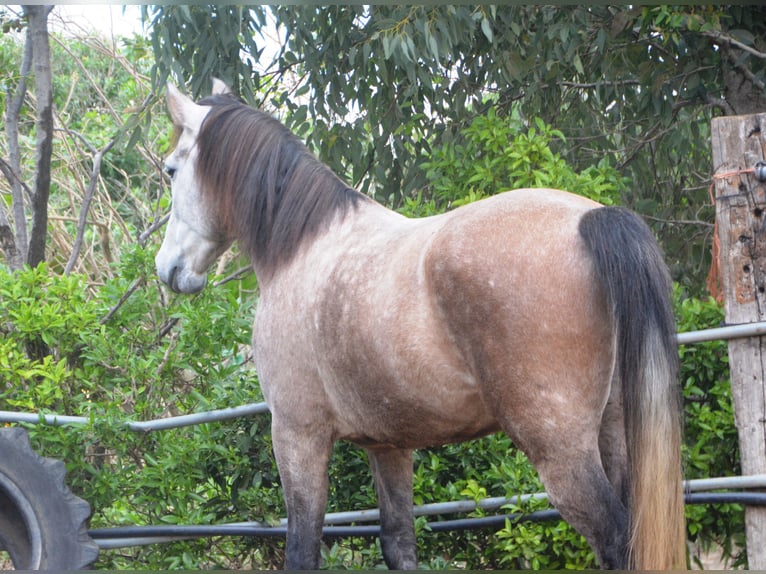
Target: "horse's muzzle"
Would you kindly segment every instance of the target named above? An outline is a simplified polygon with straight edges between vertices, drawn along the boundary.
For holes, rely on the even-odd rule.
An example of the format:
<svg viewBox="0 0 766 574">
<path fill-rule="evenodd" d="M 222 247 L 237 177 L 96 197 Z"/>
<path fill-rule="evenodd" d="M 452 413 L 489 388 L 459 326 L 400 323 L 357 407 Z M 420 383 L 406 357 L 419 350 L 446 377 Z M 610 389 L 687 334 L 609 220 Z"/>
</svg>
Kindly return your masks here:
<svg viewBox="0 0 766 574">
<path fill-rule="evenodd" d="M 188 271 L 178 266 L 173 266 L 168 274 L 164 273 L 158 266 L 158 274 L 160 279 L 164 283 L 175 293 L 192 294 L 199 292 L 206 286 L 207 280 L 206 275 L 199 275 Z"/>
</svg>

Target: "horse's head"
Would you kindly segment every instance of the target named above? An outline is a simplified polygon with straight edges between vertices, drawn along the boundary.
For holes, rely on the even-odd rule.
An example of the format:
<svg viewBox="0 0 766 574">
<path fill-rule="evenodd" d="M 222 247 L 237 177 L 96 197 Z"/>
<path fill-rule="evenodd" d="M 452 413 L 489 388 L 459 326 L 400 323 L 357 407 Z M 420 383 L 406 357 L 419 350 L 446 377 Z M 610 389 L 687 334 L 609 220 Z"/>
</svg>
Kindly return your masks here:
<svg viewBox="0 0 766 574">
<path fill-rule="evenodd" d="M 159 278 L 175 292 L 194 293 L 203 289 L 207 280 L 206 270 L 233 242 L 222 229 L 215 215 L 215 210 L 205 204 L 200 182 L 196 172 L 197 140 L 201 126 L 210 108 L 197 104 L 169 83 L 167 93 L 168 108 L 176 130 L 180 134 L 175 149 L 165 160 L 165 171 L 171 178 L 172 206 L 165 237 L 155 260 Z M 228 93 L 228 89 L 221 81 L 213 80 L 213 94 Z"/>
</svg>

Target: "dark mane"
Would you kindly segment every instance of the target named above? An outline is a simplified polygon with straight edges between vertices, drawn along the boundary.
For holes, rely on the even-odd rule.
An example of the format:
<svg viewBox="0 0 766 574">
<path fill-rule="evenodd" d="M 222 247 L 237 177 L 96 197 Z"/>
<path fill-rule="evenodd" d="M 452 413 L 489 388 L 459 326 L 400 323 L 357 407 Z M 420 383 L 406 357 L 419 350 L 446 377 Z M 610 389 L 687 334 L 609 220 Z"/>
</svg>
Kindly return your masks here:
<svg viewBox="0 0 766 574">
<path fill-rule="evenodd" d="M 199 104 L 212 106 L 203 123 L 197 141 L 198 146 L 197 173 L 210 206 L 217 210 L 224 224 L 250 254 L 259 273 L 270 273 L 279 265 L 288 262 L 303 242 L 316 236 L 337 216 L 343 217 L 349 209 L 368 199 L 347 185 L 313 155 L 297 137 L 278 121 L 267 114 L 245 105 L 231 96 L 218 95 L 202 100 Z"/>
</svg>

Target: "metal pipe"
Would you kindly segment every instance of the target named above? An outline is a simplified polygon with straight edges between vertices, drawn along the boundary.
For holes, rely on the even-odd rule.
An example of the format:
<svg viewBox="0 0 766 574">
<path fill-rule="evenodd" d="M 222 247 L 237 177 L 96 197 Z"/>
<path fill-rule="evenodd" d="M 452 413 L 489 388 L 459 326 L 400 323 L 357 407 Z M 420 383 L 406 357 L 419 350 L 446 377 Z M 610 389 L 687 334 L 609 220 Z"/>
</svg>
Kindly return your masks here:
<svg viewBox="0 0 766 574">
<path fill-rule="evenodd" d="M 756 322 L 750 323 L 734 325 L 677 334 L 677 340 L 679 344 L 691 344 L 722 339 L 727 340 L 755 336 L 762 336 L 766 335 L 766 322 Z"/>
<path fill-rule="evenodd" d="M 192 526 L 178 526 L 174 525 L 154 526 L 122 527 L 90 530 L 89 534 L 102 549 L 147 544 L 151 544 L 185 539 L 224 536 L 284 537 L 286 533 L 286 526 L 267 527 L 260 523 L 240 523 L 236 524 Z M 428 522 L 427 527 L 433 532 L 487 528 L 503 528 L 506 522 L 528 521 L 539 522 L 561 519 L 560 514 L 556 509 L 545 509 L 526 514 L 519 513 Z M 718 492 L 714 493 L 686 493 L 685 504 L 722 504 L 737 503 L 755 506 L 766 506 L 766 493 Z M 380 535 L 380 528 L 377 524 L 364 526 L 324 526 L 323 537 L 374 537 Z"/>
<path fill-rule="evenodd" d="M 123 424 L 130 430 L 140 432 L 146 432 L 176 428 L 226 420 L 270 412 L 265 402 L 260 402 L 234 407 L 144 421 L 128 421 Z M 53 426 L 70 425 L 84 425 L 89 423 L 91 419 L 89 417 L 34 413 L 20 413 L 9 411 L 0 411 L 0 422 L 19 422 L 35 424 L 41 423 Z"/>
<path fill-rule="evenodd" d="M 155 536 L 153 537 L 146 536 L 142 537 L 132 537 L 108 538 L 93 539 L 100 551 L 114 549 L 143 546 L 147 546 L 157 544 L 196 539 L 198 537 L 192 536 L 183 536 L 175 537 Z"/>
<path fill-rule="evenodd" d="M 132 422 L 128 422 L 127 425 L 130 430 L 142 432 L 147 432 L 221 421 L 241 417 L 245 417 L 270 412 L 265 402 L 260 402 L 234 407 L 185 415 L 164 418 L 146 421 Z"/>
<path fill-rule="evenodd" d="M 415 516 L 430 516 L 472 512 L 477 509 L 488 510 L 497 510 L 507 505 L 517 505 L 532 500 L 547 500 L 548 496 L 545 492 L 508 497 L 495 497 L 478 500 L 478 503 L 472 500 L 462 500 L 418 505 L 413 508 Z M 766 474 L 755 475 L 684 480 L 683 487 L 685 492 L 694 493 L 716 490 L 766 488 Z M 326 514 L 324 524 L 331 525 L 379 521 L 379 509 L 367 509 L 358 511 L 346 511 Z M 282 518 L 279 525 L 286 525 L 286 518 Z"/>
<path fill-rule="evenodd" d="M 9 411 L 0 411 L 0 423 L 7 423 L 18 422 L 36 424 L 42 423 L 52 426 L 56 426 L 72 424 L 74 425 L 87 424 L 90 420 L 86 417 L 61 415 L 53 414 L 25 413 L 21 413 Z"/>
<path fill-rule="evenodd" d="M 516 505 L 532 500 L 548 500 L 547 492 L 508 497 L 494 497 L 482 499 L 477 502 L 472 500 L 463 500 L 422 504 L 413 507 L 414 516 L 429 516 L 472 512 L 477 509 L 486 510 L 497 510 L 506 505 Z M 357 523 L 377 522 L 380 518 L 379 508 L 354 511 L 346 511 L 327 513 L 324 519 L 324 525 L 339 525 Z M 286 526 L 287 518 L 282 518 L 278 521 L 280 526 Z M 254 523 L 233 523 L 239 526 Z"/>
<path fill-rule="evenodd" d="M 432 503 L 413 506 L 414 516 L 426 516 L 443 515 L 473 512 L 478 509 L 485 510 L 498 510 L 507 505 L 517 506 L 531 500 L 539 501 L 548 499 L 547 493 L 543 492 L 509 497 L 493 497 L 482 499 L 477 502 L 472 500 L 462 500 Z M 743 476 L 696 479 L 684 481 L 683 486 L 685 492 L 690 493 L 702 492 L 714 490 L 735 489 L 766 488 L 766 475 Z M 379 508 L 354 511 L 347 511 L 327 513 L 324 520 L 324 525 L 340 525 L 344 524 L 376 522 L 380 519 Z M 251 522 L 232 523 L 236 526 L 256 525 L 260 527 L 268 527 L 264 524 Z M 282 518 L 278 521 L 280 526 L 286 526 L 287 518 Z"/>
<path fill-rule="evenodd" d="M 415 516 L 421 516 L 447 514 L 461 512 L 472 512 L 477 509 L 486 510 L 497 510 L 506 505 L 513 505 L 517 506 L 531 500 L 547 500 L 548 496 L 546 492 L 507 497 L 495 497 L 482 499 L 477 502 L 466 500 L 454 502 L 438 503 L 432 503 L 416 506 L 414 508 Z"/>
<path fill-rule="evenodd" d="M 684 488 L 686 492 L 695 492 L 730 489 L 749 489 L 766 488 L 766 474 L 752 475 L 696 479 L 684 481 Z"/>
</svg>

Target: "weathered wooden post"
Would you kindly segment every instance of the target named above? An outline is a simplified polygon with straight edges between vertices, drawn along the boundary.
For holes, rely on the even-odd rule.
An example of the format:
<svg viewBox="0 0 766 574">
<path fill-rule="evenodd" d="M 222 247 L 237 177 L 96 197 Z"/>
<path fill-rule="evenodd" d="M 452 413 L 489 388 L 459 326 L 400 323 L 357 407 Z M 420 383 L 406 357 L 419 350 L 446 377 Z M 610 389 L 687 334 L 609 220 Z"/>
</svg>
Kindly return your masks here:
<svg viewBox="0 0 766 574">
<path fill-rule="evenodd" d="M 715 118 L 712 123 L 712 143 L 716 212 L 720 250 L 719 264 L 725 301 L 725 317 L 728 324 L 740 324 L 766 320 L 766 182 L 766 164 L 758 164 L 766 159 L 766 113 L 753 115 Z M 732 340 L 728 343 L 732 392 L 739 442 L 743 475 L 766 473 L 766 336 Z M 766 508 L 748 507 L 746 511 L 746 538 L 749 569 L 766 570 Z"/>
</svg>

